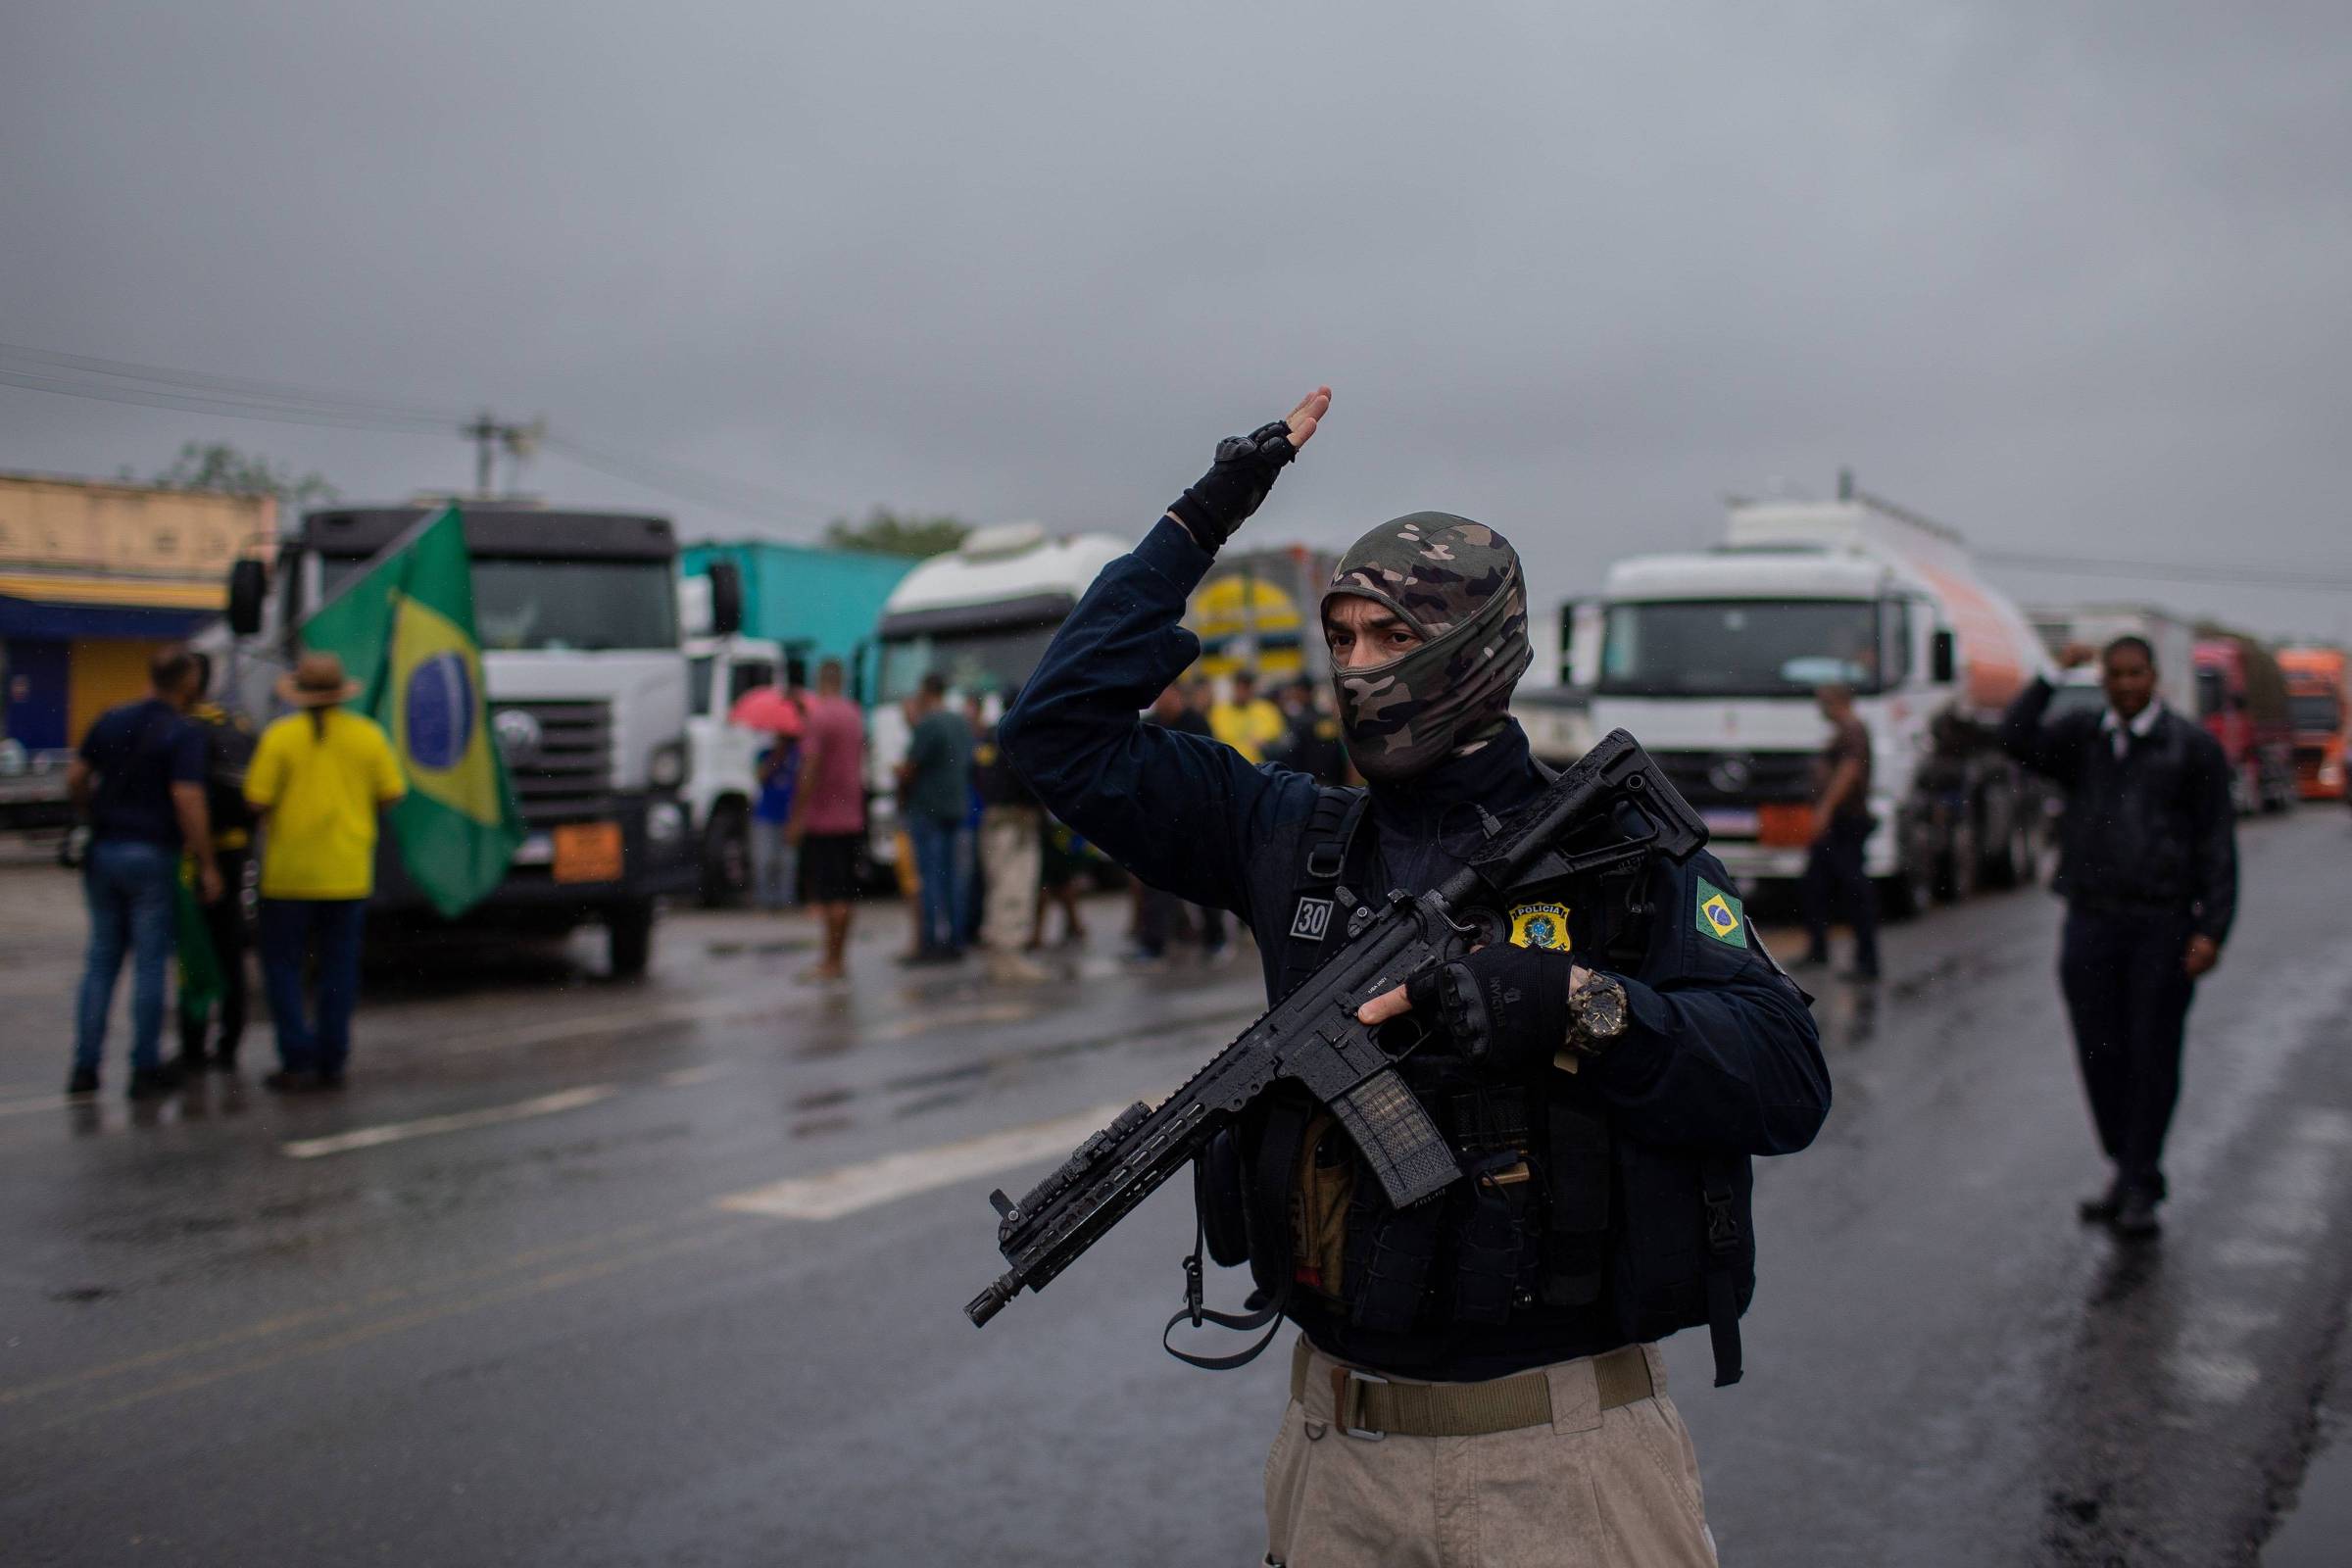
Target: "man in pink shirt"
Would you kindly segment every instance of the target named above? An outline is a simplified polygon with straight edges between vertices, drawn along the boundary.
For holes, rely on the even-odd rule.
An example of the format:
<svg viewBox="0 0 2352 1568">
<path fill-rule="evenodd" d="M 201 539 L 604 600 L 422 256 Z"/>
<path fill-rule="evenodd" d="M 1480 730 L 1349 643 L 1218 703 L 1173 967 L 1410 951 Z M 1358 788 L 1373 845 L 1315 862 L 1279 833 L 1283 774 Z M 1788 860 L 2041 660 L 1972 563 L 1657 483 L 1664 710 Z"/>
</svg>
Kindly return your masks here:
<svg viewBox="0 0 2352 1568">
<path fill-rule="evenodd" d="M 825 660 L 817 669 L 816 694 L 808 704 L 801 743 L 801 770 L 784 836 L 798 848 L 806 901 L 819 911 L 823 934 L 823 958 L 806 977 L 822 982 L 843 979 L 860 844 L 865 827 L 862 713 L 844 694 L 844 667 L 839 660 Z"/>
</svg>

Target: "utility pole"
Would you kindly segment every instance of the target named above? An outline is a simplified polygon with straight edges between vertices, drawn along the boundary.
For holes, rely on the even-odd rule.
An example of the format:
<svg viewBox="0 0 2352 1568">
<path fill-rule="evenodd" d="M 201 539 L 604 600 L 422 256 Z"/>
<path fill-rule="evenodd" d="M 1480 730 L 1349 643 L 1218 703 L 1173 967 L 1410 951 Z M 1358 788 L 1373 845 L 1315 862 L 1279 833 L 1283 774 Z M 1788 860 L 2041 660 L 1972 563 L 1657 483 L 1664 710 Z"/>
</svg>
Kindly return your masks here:
<svg viewBox="0 0 2352 1568">
<path fill-rule="evenodd" d="M 497 420 L 493 413 L 486 408 L 459 432 L 476 443 L 476 497 L 486 500 L 494 498 L 494 469 L 496 454 L 502 446 L 517 464 L 533 455 L 545 431 L 544 416 L 525 423 L 503 423 Z"/>
</svg>

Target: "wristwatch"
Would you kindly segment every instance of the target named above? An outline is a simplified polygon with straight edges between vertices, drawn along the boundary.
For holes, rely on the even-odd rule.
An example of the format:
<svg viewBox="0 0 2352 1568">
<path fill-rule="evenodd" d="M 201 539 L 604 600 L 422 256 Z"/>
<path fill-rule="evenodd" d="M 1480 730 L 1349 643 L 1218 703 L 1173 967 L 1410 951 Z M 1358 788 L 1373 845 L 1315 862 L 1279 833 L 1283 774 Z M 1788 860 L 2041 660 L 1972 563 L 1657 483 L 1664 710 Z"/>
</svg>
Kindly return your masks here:
<svg viewBox="0 0 2352 1568">
<path fill-rule="evenodd" d="M 1591 971 L 1584 983 L 1569 995 L 1571 1021 L 1566 1042 L 1568 1050 L 1584 1056 L 1597 1055 L 1625 1031 L 1630 1017 L 1627 995 L 1621 983 L 1608 975 Z"/>
</svg>

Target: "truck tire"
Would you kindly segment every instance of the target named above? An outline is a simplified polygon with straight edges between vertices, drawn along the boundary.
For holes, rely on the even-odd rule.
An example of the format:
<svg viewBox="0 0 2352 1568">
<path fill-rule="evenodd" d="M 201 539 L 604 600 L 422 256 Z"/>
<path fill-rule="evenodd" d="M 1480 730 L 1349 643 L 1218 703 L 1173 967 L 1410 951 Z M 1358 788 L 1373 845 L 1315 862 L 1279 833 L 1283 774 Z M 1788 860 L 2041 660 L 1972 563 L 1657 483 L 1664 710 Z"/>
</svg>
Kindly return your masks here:
<svg viewBox="0 0 2352 1568">
<path fill-rule="evenodd" d="M 1936 895 L 1940 902 L 1961 903 L 1975 894 L 1979 884 L 1981 867 L 1978 824 L 1971 814 L 1963 812 L 1944 846 L 1936 879 Z"/>
<path fill-rule="evenodd" d="M 647 899 L 610 906 L 605 914 L 608 938 L 608 965 L 610 979 L 634 979 L 643 975 L 649 964 L 656 914 L 654 901 Z"/>
<path fill-rule="evenodd" d="M 746 900 L 751 886 L 751 853 L 748 812 L 742 802 L 730 800 L 715 805 L 701 845 L 700 901 L 709 907 L 739 907 Z"/>
</svg>

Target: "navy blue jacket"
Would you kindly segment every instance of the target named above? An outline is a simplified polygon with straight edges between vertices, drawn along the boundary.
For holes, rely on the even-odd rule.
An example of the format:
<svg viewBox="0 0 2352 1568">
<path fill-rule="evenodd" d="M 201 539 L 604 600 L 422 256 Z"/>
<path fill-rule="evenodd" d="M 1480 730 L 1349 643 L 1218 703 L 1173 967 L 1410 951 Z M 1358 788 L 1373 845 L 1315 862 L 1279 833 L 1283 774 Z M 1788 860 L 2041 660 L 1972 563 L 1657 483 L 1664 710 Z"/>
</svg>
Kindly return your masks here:
<svg viewBox="0 0 2352 1568">
<path fill-rule="evenodd" d="M 1192 902 L 1231 909 L 1258 933 L 1272 996 L 1275 952 L 1288 928 L 1299 839 L 1317 798 L 1316 780 L 1274 763 L 1254 765 L 1215 740 L 1140 721 L 1138 712 L 1195 661 L 1200 643 L 1180 623 L 1189 597 L 1212 562 L 1184 529 L 1163 517 L 1134 552 L 1107 566 L 1060 629 L 999 729 L 1003 747 L 1051 811 L 1146 882 Z M 1656 861 L 1652 919 L 1642 962 L 1622 975 L 1632 1016 L 1627 1032 L 1586 1070 L 1618 1129 L 1651 1145 L 1725 1154 L 1779 1154 L 1805 1148 L 1822 1125 L 1831 1099 L 1827 1071 L 1803 994 L 1778 971 L 1744 924 L 1738 943 L 1707 935 L 1699 912 L 1701 880 L 1727 891 L 1735 885 L 1715 858 L 1701 853 L 1682 866 Z M 1449 876 L 1478 839 L 1477 806 L 1501 816 L 1544 784 L 1514 722 L 1492 742 L 1404 785 L 1375 786 L 1365 819 L 1376 849 L 1374 898 L 1394 887 L 1422 892 Z M 1612 1348 L 1608 1345 L 1570 1344 L 1508 1348 L 1502 1370 Z M 1498 1363 L 1456 1359 L 1416 1375 L 1497 1376 Z M 1596 951 L 1581 910 L 1570 922 L 1578 950 Z M 1405 1370 L 1395 1357 L 1358 1353 L 1356 1360 Z"/>
<path fill-rule="evenodd" d="M 1163 517 L 1134 553 L 1109 564 L 1059 631 L 1000 729 L 1002 744 L 1050 810 L 1137 876 L 1187 901 L 1230 909 L 1259 932 L 1283 930 L 1267 905 L 1288 895 L 1297 868 L 1267 861 L 1266 849 L 1295 839 L 1317 795 L 1313 778 L 1272 763 L 1254 765 L 1214 740 L 1141 722 L 1138 712 L 1198 657 L 1199 641 L 1179 621 L 1212 559 L 1178 525 Z M 1629 1132 L 1655 1142 L 1764 1155 L 1804 1149 L 1825 1118 L 1831 1093 L 1814 1024 L 1800 998 L 1756 947 L 1730 947 L 1698 931 L 1696 882 L 1735 886 L 1717 860 L 1702 853 L 1681 868 L 1660 863 L 1659 909 L 1647 960 L 1625 982 L 1633 1022 L 1593 1074 Z M 1515 724 L 1499 740 L 1406 788 L 1375 788 L 1368 815 L 1390 880 L 1415 893 L 1434 885 L 1460 863 L 1445 842 L 1472 830 L 1466 805 L 1474 801 L 1500 815 L 1542 786 Z M 1456 773 L 1490 786 L 1474 796 L 1455 792 Z"/>
</svg>

